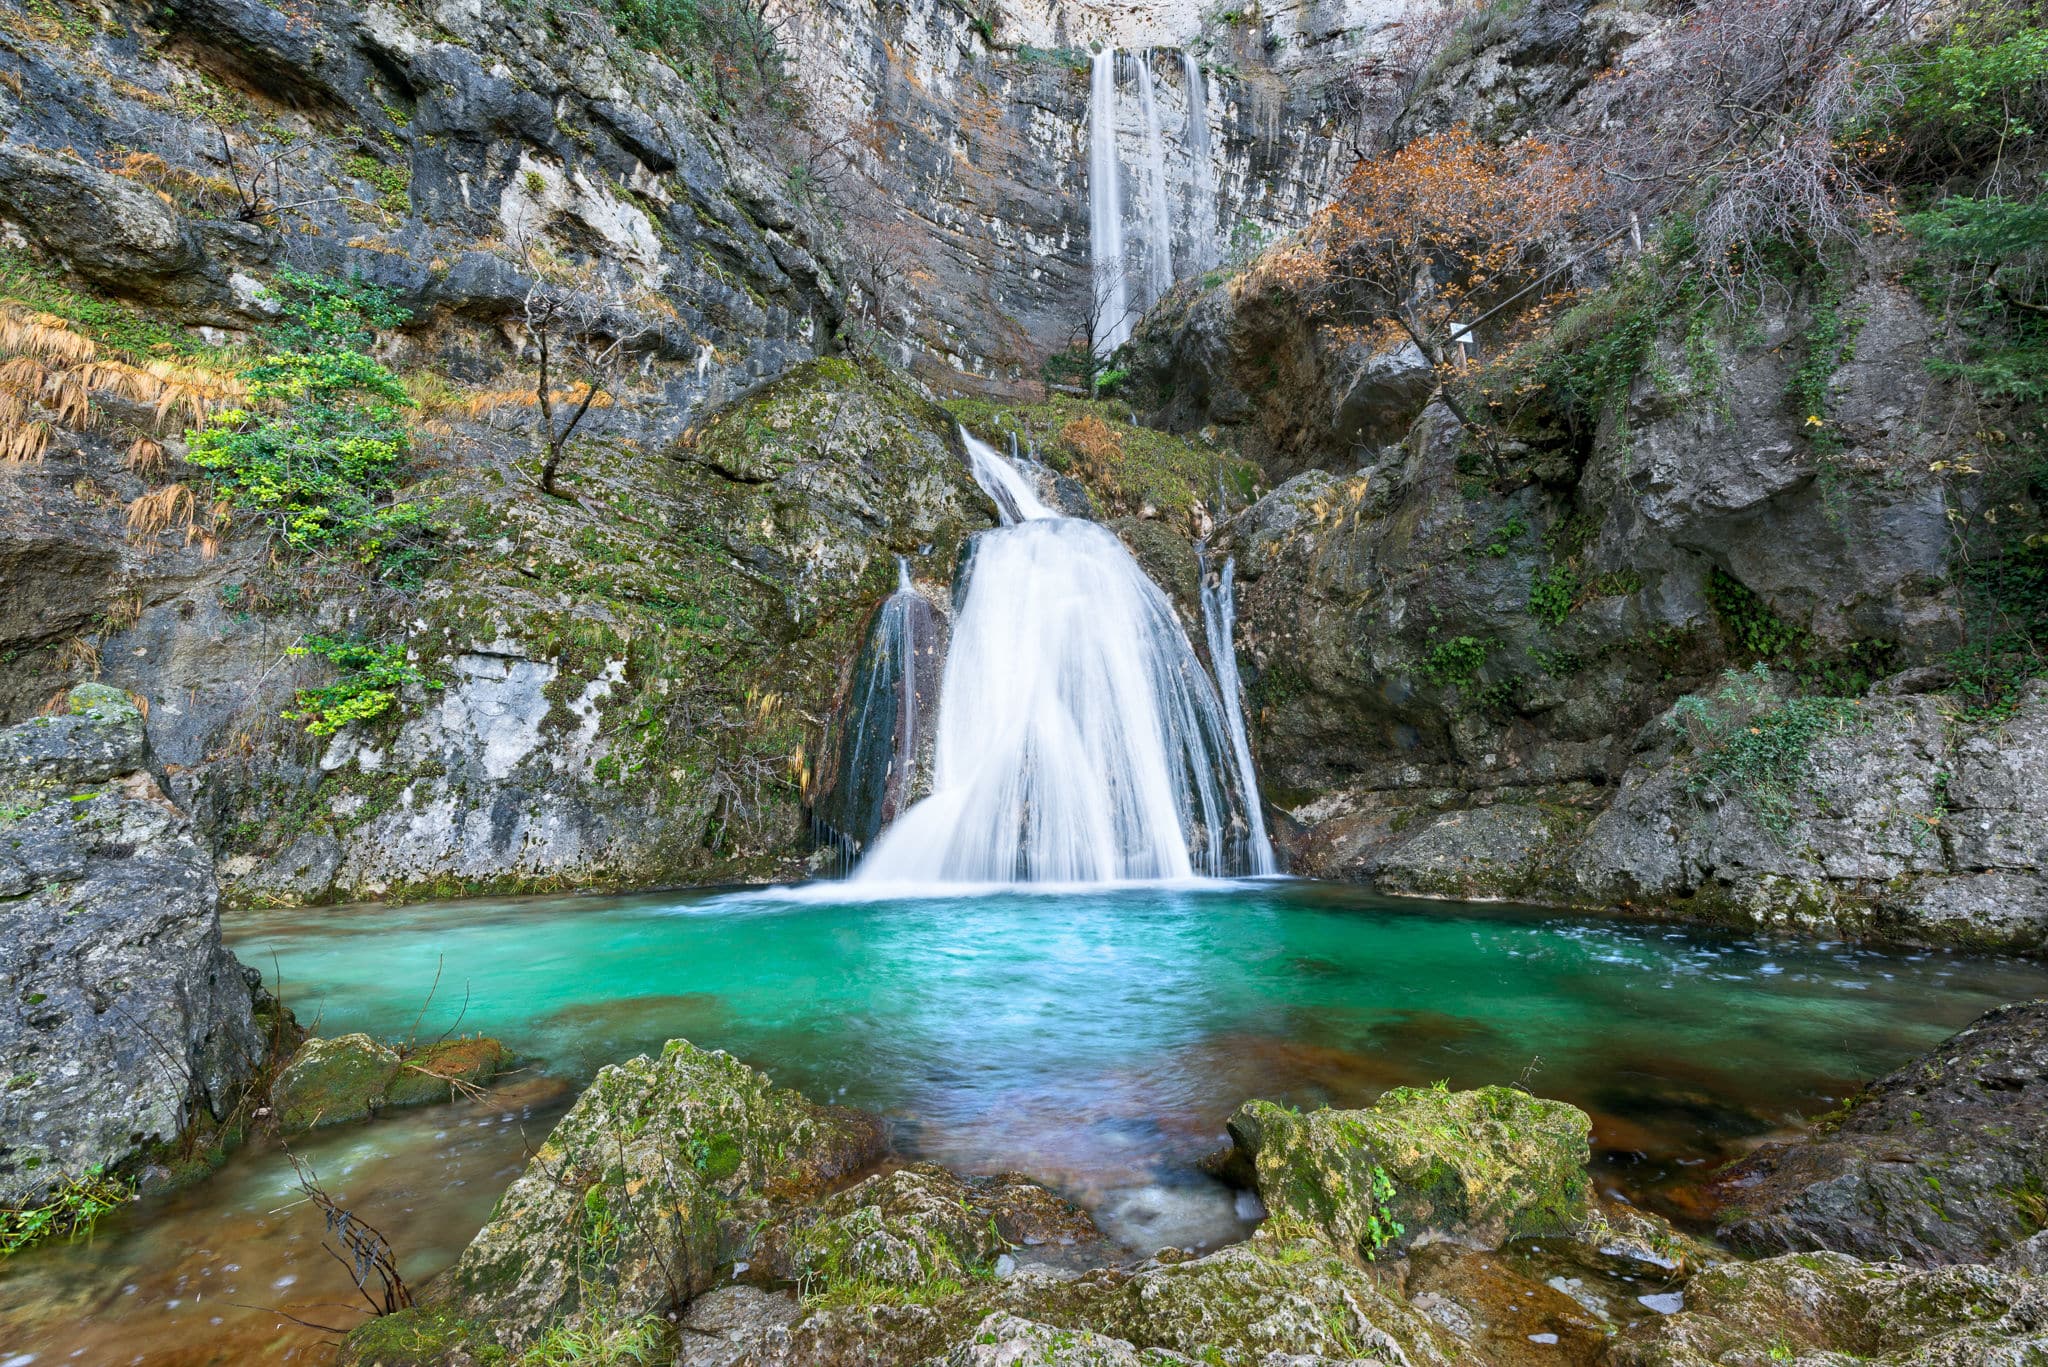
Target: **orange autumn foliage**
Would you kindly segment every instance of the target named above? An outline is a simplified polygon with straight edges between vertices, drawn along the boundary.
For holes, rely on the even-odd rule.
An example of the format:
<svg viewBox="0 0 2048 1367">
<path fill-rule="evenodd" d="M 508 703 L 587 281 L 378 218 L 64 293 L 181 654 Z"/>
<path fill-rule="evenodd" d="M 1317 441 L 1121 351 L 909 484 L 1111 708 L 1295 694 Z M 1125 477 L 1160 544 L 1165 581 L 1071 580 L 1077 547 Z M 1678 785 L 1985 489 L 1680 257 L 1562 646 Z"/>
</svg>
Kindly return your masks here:
<svg viewBox="0 0 2048 1367">
<path fill-rule="evenodd" d="M 1555 311 L 1569 295 L 1555 288 L 1513 297 L 1539 279 L 1574 228 L 1582 228 L 1596 207 L 1595 184 L 1553 145 L 1527 140 L 1496 148 L 1459 126 L 1357 164 L 1336 199 L 1297 241 L 1275 253 L 1268 266 L 1280 282 L 1308 299 L 1314 315 L 1380 349 L 1411 339 L 1440 368 L 1458 364 L 1454 333 L 1511 300 L 1502 317 L 1526 327 Z M 1480 333 L 1498 337 L 1506 328 L 1498 322 Z"/>
</svg>

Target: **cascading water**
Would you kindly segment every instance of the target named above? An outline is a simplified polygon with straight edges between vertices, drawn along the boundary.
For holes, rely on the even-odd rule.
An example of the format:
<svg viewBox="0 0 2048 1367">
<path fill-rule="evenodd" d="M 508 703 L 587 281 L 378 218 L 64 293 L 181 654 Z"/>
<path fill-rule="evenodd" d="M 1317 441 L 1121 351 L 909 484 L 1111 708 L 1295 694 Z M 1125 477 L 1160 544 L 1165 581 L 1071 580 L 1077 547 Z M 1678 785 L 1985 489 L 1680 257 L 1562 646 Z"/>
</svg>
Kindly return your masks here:
<svg viewBox="0 0 2048 1367">
<path fill-rule="evenodd" d="M 1201 603 L 1212 668 L 1225 712 L 1231 746 L 1242 790 L 1253 796 L 1243 812 L 1248 826 L 1244 841 L 1244 861 L 1250 873 L 1267 876 L 1277 872 L 1277 863 L 1264 821 L 1262 804 L 1256 800 L 1257 785 L 1243 709 L 1240 680 L 1234 645 L 1234 558 L 1227 558 L 1215 584 L 1210 584 L 1206 564 L 1202 565 Z"/>
<path fill-rule="evenodd" d="M 1200 65 L 1193 53 L 1184 49 L 1181 55 L 1186 92 L 1187 118 L 1185 137 L 1193 170 L 1188 231 L 1190 245 L 1189 266 L 1195 271 L 1205 271 L 1216 265 L 1222 252 L 1218 237 L 1218 188 L 1211 150 L 1206 88 Z"/>
<path fill-rule="evenodd" d="M 962 432 L 975 476 L 1000 507 L 1004 526 L 976 537 L 941 683 L 931 793 L 885 830 L 854 877 L 875 884 L 1086 882 L 1227 875 L 1254 871 L 1231 832 L 1253 823 L 1258 799 L 1234 753 L 1227 712 L 1168 601 L 1112 532 L 1093 522 L 1060 516 L 1044 503 L 1023 472 L 994 449 Z"/>
<path fill-rule="evenodd" d="M 1144 134 L 1142 171 L 1146 221 L 1145 260 L 1148 290 L 1147 305 L 1156 303 L 1169 291 L 1175 278 L 1172 261 L 1172 224 L 1167 192 L 1163 142 L 1156 101 L 1151 50 L 1138 53 L 1137 69 L 1140 110 Z"/>
<path fill-rule="evenodd" d="M 1132 327 L 1127 281 L 1116 127 L 1116 49 L 1106 47 L 1092 55 L 1091 70 L 1089 190 L 1090 237 L 1094 298 L 1093 318 L 1094 351 L 1105 357 L 1128 340 Z"/>
<path fill-rule="evenodd" d="M 898 587 L 877 609 L 857 663 L 844 728 L 812 817 L 817 835 L 847 858 L 855 857 L 918 796 L 921 754 L 928 746 L 930 701 L 937 695 L 944 626 L 938 612 L 913 586 L 905 558 L 898 556 Z"/>
</svg>

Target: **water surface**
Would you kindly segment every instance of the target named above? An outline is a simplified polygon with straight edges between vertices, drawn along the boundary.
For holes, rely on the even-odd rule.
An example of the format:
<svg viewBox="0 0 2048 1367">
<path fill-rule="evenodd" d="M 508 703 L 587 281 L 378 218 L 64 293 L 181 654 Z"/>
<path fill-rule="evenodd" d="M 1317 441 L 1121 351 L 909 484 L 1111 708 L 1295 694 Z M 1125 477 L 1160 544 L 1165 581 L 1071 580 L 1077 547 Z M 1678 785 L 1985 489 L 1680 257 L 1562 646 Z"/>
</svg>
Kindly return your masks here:
<svg viewBox="0 0 2048 1367">
<path fill-rule="evenodd" d="M 230 924 L 230 940 L 321 1033 L 486 1031 L 537 1062 L 500 1100 L 408 1113 L 300 1143 L 334 1191 L 390 1234 L 417 1279 L 450 1262 L 583 1080 L 601 1066 L 678 1037 L 728 1050 L 812 1095 L 884 1114 L 899 1152 L 976 1172 L 1021 1170 L 1075 1198 L 1133 1249 L 1224 1243 L 1246 1230 L 1229 1194 L 1196 1169 L 1242 1098 L 1359 1105 L 1392 1084 L 1519 1082 L 1593 1113 L 1600 1184 L 1686 1219 L 1698 1176 L 1760 1138 L 1832 1105 L 1856 1083 L 1897 1066 L 1992 1005 L 2048 990 L 2040 965 L 1951 954 L 1891 955 L 1725 936 L 1658 925 L 1380 899 L 1344 887 L 1272 883 L 825 902 L 815 890 L 461 903 L 248 914 Z M 93 1244 L 20 1257 L 0 1272 L 0 1362 L 206 1363 L 304 1358 L 320 1336 L 279 1316 L 352 1324 L 347 1278 L 320 1253 L 318 1216 L 295 1201 L 281 1156 L 249 1151 L 209 1184 L 107 1223 Z"/>
</svg>

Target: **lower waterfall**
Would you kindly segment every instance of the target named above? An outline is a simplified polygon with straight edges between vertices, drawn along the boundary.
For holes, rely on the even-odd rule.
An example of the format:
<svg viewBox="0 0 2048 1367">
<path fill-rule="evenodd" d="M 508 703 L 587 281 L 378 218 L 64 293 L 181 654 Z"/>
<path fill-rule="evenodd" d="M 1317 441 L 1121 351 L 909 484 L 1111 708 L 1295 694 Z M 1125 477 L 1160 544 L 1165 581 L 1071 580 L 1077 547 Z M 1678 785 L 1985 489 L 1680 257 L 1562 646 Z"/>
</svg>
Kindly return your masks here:
<svg viewBox="0 0 2048 1367">
<path fill-rule="evenodd" d="M 1169 601 L 1110 530 L 1094 522 L 1060 516 L 1042 501 L 1026 474 L 997 451 L 963 432 L 974 474 L 1001 509 L 1003 525 L 975 538 L 940 685 L 931 790 L 882 833 L 854 880 L 878 884 L 987 883 L 1085 883 L 1264 873 L 1250 847 L 1266 848 L 1247 750 L 1239 754 L 1226 705 L 1198 658 Z"/>
</svg>

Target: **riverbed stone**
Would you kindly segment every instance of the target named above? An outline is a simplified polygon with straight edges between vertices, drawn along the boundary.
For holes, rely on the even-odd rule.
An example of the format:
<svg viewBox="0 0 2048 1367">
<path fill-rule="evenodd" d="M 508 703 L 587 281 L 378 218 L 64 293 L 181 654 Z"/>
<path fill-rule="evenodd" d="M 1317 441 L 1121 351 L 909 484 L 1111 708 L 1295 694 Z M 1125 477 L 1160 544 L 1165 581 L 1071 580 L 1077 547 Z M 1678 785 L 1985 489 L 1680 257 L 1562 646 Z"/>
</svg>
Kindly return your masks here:
<svg viewBox="0 0 2048 1367">
<path fill-rule="evenodd" d="M 1427 1233 L 1492 1248 L 1511 1238 L 1572 1232 L 1587 1218 L 1590 1118 L 1574 1107 L 1501 1085 L 1459 1092 L 1441 1088 L 1395 1088 L 1367 1109 L 1300 1112 L 1266 1101 L 1247 1102 L 1228 1122 L 1236 1153 L 1270 1214 L 1266 1230 L 1278 1236 L 1314 1234 L 1360 1259 L 1373 1260 L 1384 1247 L 1405 1247 Z"/>
<path fill-rule="evenodd" d="M 447 1277 L 447 1294 L 457 1312 L 488 1325 L 496 1340 L 510 1349 L 525 1347 L 552 1321 L 579 1319 L 596 1306 L 617 1323 L 672 1310 L 713 1285 L 718 1267 L 746 1254 L 754 1232 L 782 1203 L 814 1195 L 880 1157 L 882 1132 L 874 1119 L 844 1108 L 816 1105 L 728 1055 L 672 1040 L 656 1058 L 644 1056 L 603 1070 L 543 1144 Z"/>
<path fill-rule="evenodd" d="M 1715 1187 L 1724 1204 L 1720 1233 L 1740 1246 L 1763 1251 L 1824 1249 L 1926 1265 L 1983 1261 L 2048 1226 L 2048 1043 L 2048 999 L 1993 1009 L 1925 1055 L 1870 1085 L 1808 1140 L 1765 1147 L 1722 1173 Z"/>
<path fill-rule="evenodd" d="M 1617 1339 L 1609 1358 L 1612 1367 L 1832 1367 L 1849 1362 L 1886 1364 L 1890 1367 L 2015 1367 L 2048 1359 L 2048 1282 L 1984 1266 L 1954 1266 L 1924 1271 L 1893 1263 L 1866 1263 L 1843 1253 L 1787 1254 L 1761 1261 L 1729 1263 L 1697 1276 L 1685 1287 L 1685 1309 L 1665 1320 L 1639 1323 Z"/>
<path fill-rule="evenodd" d="M 511 1055 L 497 1040 L 481 1037 L 440 1041 L 406 1056 L 360 1032 L 328 1039 L 306 1039 L 272 1084 L 271 1101 L 280 1129 L 287 1133 L 368 1119 L 384 1110 L 447 1100 L 461 1087 L 482 1084 L 502 1069 Z"/>
</svg>

